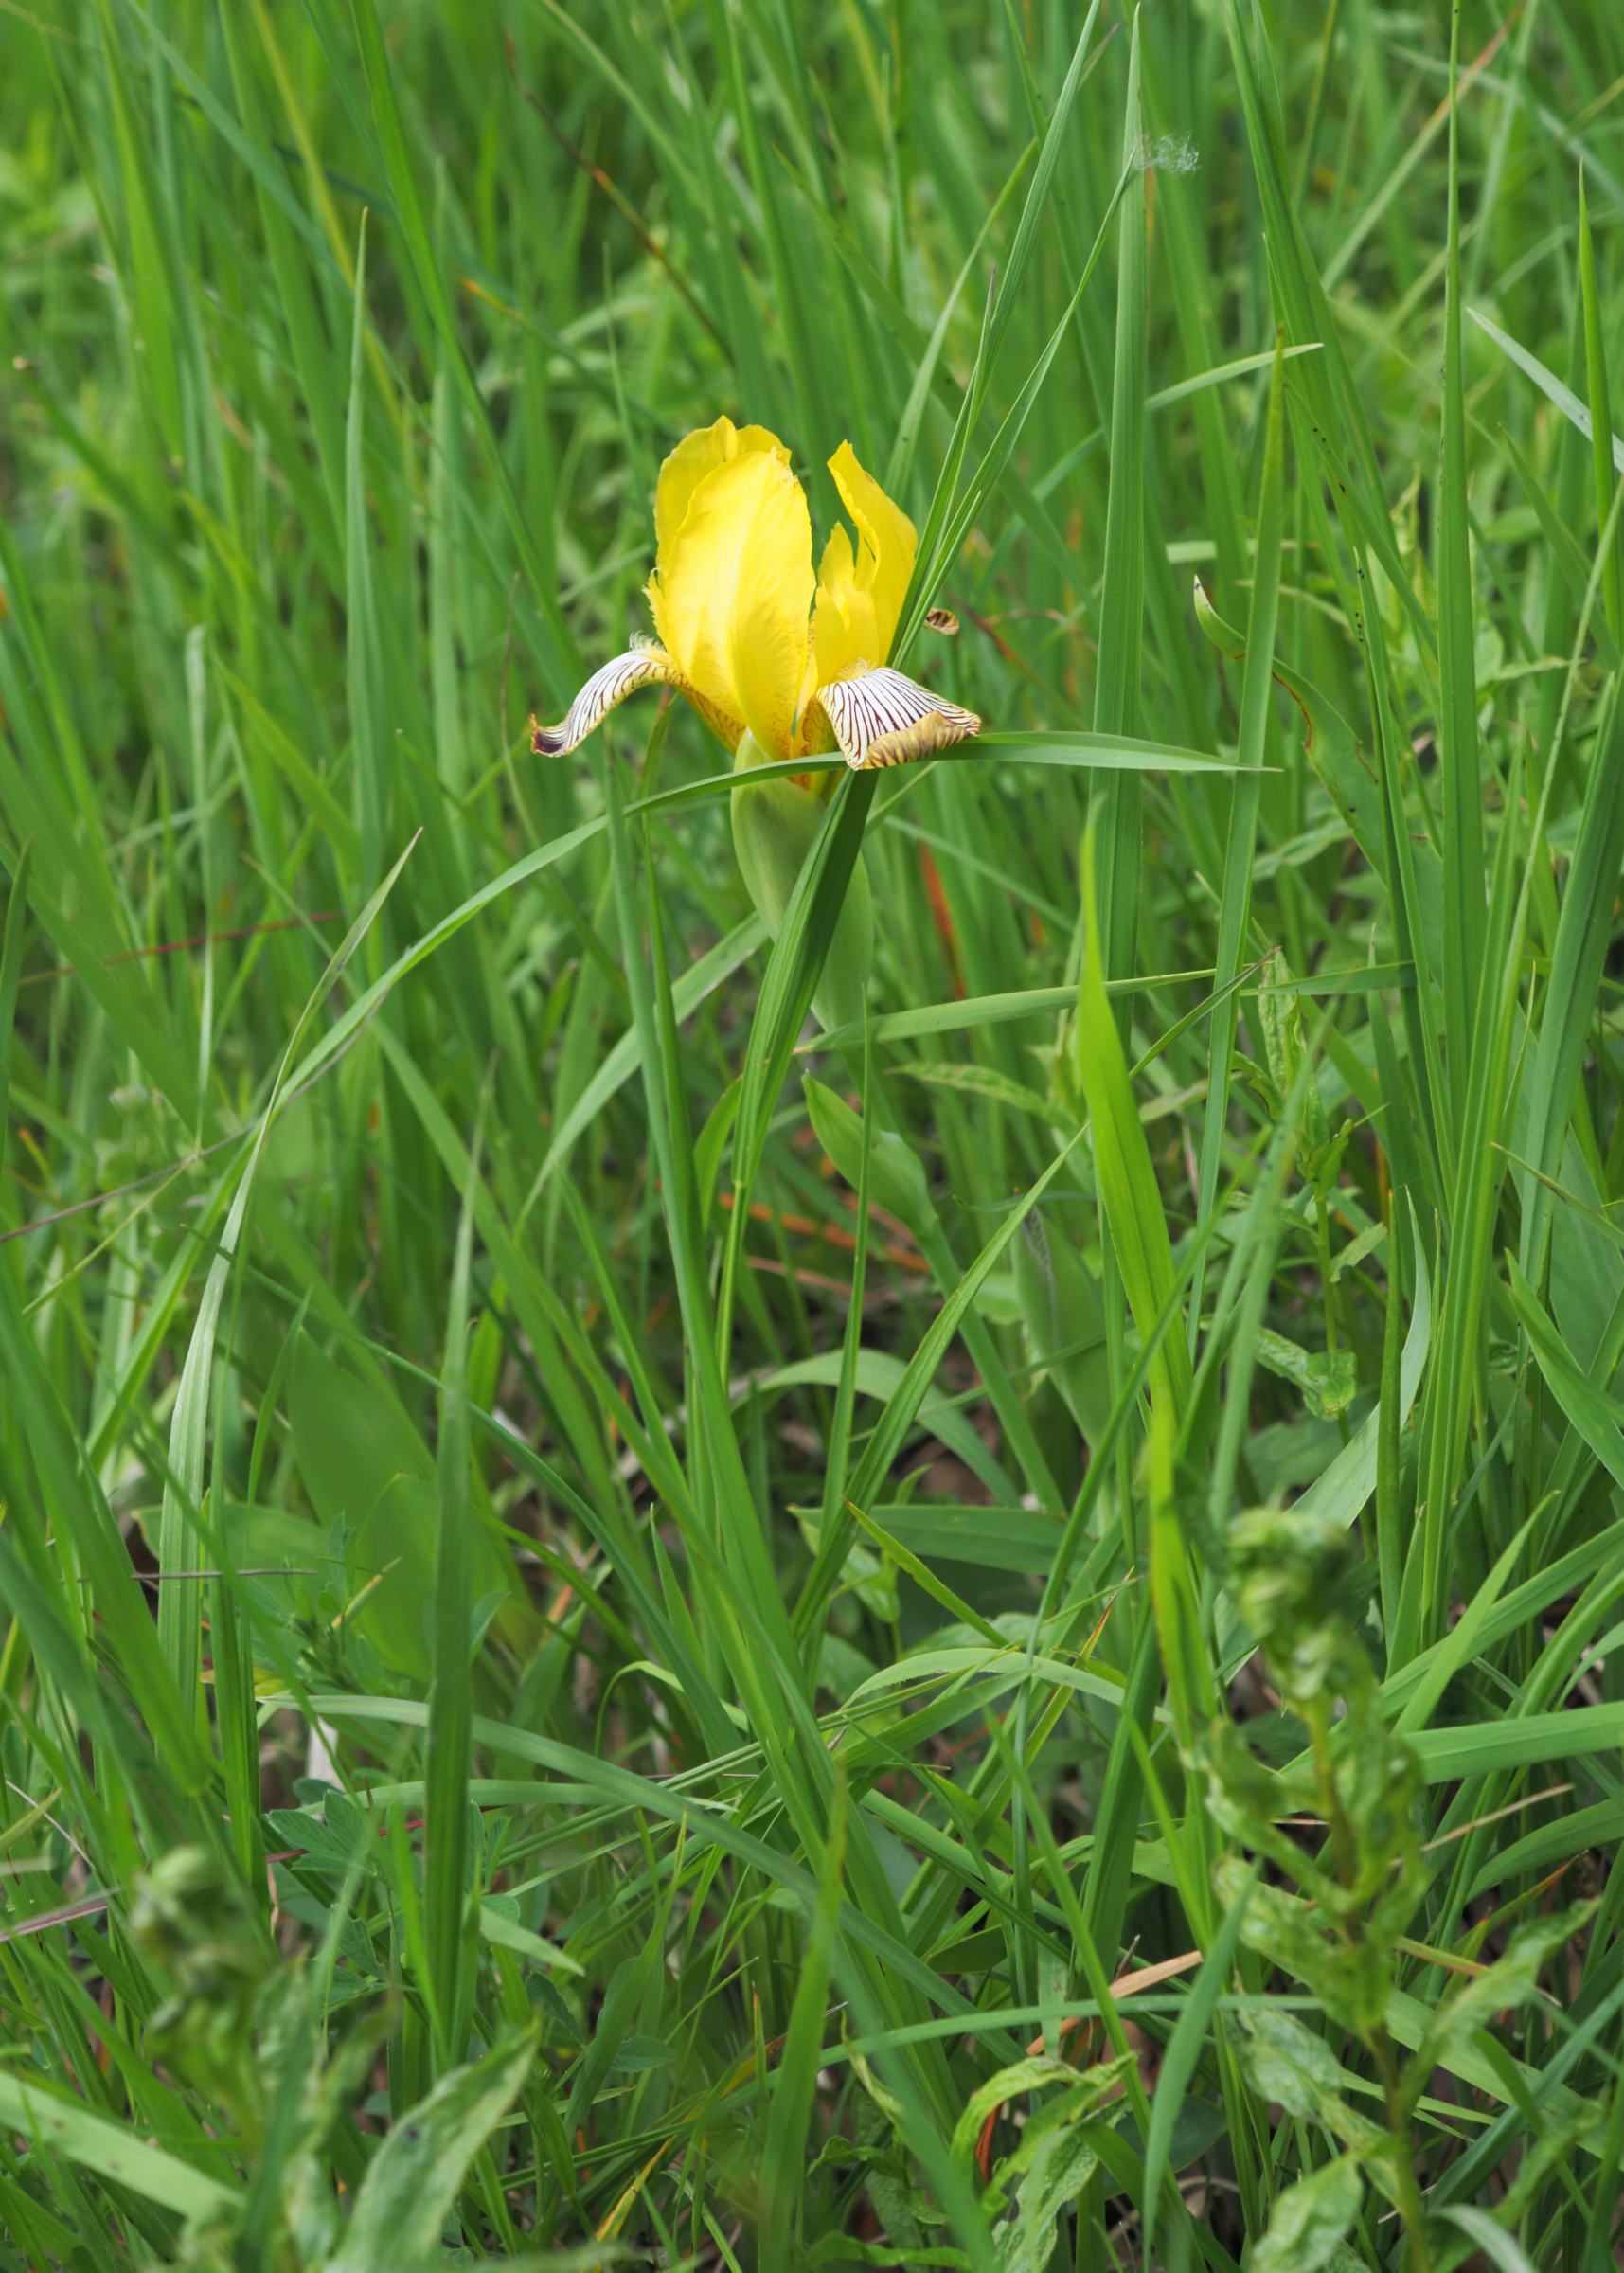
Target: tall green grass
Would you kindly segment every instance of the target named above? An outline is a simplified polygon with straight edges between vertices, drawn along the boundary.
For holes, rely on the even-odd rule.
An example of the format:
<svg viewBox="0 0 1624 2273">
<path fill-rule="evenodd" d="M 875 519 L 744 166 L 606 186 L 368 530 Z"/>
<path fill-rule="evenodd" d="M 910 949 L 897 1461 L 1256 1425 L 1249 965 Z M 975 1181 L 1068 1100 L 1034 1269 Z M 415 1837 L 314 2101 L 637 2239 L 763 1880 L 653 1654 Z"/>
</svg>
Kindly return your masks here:
<svg viewBox="0 0 1624 2273">
<path fill-rule="evenodd" d="M 1108 2267 L 1600 2271 L 1615 2261 L 1624 2140 L 1624 1083 L 1615 908 L 1624 848 L 1623 154 L 1624 19 L 1602 0 L 1393 12 L 1367 0 L 1008 1 L 558 0 L 46 0 L 0 12 L 0 2266 L 369 2273 L 495 2257 L 562 2265 Z M 822 531 L 838 510 L 825 461 L 848 437 L 921 532 L 897 658 L 986 719 L 983 740 L 896 774 L 841 777 L 776 942 L 733 861 L 726 759 L 681 706 L 628 707 L 571 762 L 532 760 L 526 728 L 642 628 L 659 460 L 723 410 L 784 436 Z M 878 916 L 865 1018 L 829 1033 L 809 1011 L 860 850 Z"/>
</svg>

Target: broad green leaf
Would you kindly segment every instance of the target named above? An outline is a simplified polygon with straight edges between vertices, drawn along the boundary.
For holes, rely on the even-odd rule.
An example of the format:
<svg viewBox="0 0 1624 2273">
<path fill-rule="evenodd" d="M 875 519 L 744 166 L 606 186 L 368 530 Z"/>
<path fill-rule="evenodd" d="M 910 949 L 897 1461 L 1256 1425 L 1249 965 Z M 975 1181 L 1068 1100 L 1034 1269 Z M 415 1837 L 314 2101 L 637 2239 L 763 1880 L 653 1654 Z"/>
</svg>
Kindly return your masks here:
<svg viewBox="0 0 1624 2273">
<path fill-rule="evenodd" d="M 239 2208 L 242 2199 L 238 2190 L 176 2158 L 125 2125 L 113 2122 L 54 2088 L 0 2070 L 0 2117 L 10 2130 L 51 2153 L 192 2219 L 205 2220 Z"/>
<path fill-rule="evenodd" d="M 520 2091 L 537 2054 L 540 2031 L 534 2029 L 495 2048 L 479 2060 L 451 2070 L 408 2119 L 397 2121 L 366 2171 L 340 2247 L 327 2273 L 402 2273 L 438 2257 L 443 2225 L 473 2159 Z"/>
<path fill-rule="evenodd" d="M 1357 2214 L 1364 2192 L 1358 2158 L 1344 2154 L 1287 2188 L 1276 2201 L 1268 2229 L 1253 2250 L 1252 2264 L 1258 2273 L 1317 2273 L 1330 2260 Z"/>
<path fill-rule="evenodd" d="M 1254 2087 L 1265 2102 L 1277 2102 L 1288 2114 L 1302 2118 L 1321 2117 L 1330 2103 L 1351 2084 L 1329 2045 L 1292 2013 L 1259 2006 L 1239 2015 L 1239 2048 L 1241 2064 Z"/>
<path fill-rule="evenodd" d="M 961 764 L 984 753 L 1004 761 L 1032 765 L 1083 768 L 1115 774 L 1150 773 L 1231 775 L 1240 762 L 1173 744 L 1142 739 L 1129 732 L 1097 728 L 1091 732 L 1024 733 L 1012 730 L 986 730 L 940 762 Z"/>
<path fill-rule="evenodd" d="M 929 1236 L 938 1221 L 923 1168 L 913 1149 L 899 1133 L 877 1129 L 870 1139 L 867 1173 L 870 1202 L 898 1219 L 919 1237 Z M 824 1084 L 808 1076 L 802 1078 L 810 1119 L 826 1154 L 854 1191 L 863 1180 L 864 1124 L 848 1104 Z"/>
<path fill-rule="evenodd" d="M 1430 1784 L 1497 1772 L 1510 1768 L 1605 1753 L 1624 1743 L 1624 1704 L 1600 1704 L 1561 1711 L 1514 1716 L 1457 1727 L 1419 1731 L 1409 1739 Z"/>
</svg>

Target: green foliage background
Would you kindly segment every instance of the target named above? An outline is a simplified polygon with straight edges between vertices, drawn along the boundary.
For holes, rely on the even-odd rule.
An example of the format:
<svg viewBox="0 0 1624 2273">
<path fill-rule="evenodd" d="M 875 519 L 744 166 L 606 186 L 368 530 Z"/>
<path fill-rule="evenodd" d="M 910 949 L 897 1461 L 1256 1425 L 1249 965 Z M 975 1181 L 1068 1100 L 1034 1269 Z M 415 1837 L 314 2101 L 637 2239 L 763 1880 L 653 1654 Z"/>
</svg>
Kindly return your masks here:
<svg viewBox="0 0 1624 2273">
<path fill-rule="evenodd" d="M 1624 1101 L 1615 907 L 1624 839 L 1622 443 L 1624 17 L 1603 0 L 1393 10 L 1367 0 L 955 1 L 5 0 L 0 19 L 0 2266 L 366 2272 L 453 2262 L 825 2265 L 1602 2268 L 1614 2263 L 1624 2119 Z M 688 712 L 646 697 L 566 763 L 532 760 L 526 728 L 642 629 L 659 460 L 723 410 L 785 437 L 823 532 L 838 510 L 826 459 L 848 437 L 922 532 L 901 659 L 992 730 L 937 763 L 839 780 L 776 944 L 738 877 L 722 754 Z M 877 919 L 866 1018 L 827 1036 L 808 1013 L 860 844 Z"/>
</svg>

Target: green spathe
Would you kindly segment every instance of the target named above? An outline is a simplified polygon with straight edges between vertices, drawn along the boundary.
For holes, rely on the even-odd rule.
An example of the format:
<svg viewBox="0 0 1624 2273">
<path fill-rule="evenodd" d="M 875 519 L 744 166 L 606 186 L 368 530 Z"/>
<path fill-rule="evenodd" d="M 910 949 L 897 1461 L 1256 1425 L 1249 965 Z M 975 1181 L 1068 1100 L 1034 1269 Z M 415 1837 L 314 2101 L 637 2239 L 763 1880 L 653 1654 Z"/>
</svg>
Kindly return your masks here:
<svg viewBox="0 0 1624 2273">
<path fill-rule="evenodd" d="M 825 798 L 780 775 L 749 787 L 736 782 L 730 799 L 733 838 L 739 864 L 752 901 L 773 939 L 777 938 L 800 871 L 821 827 L 827 807 Z M 825 1031 L 862 1022 L 864 987 L 872 966 L 873 941 L 872 898 L 864 862 L 859 854 L 812 1004 Z M 741 774 L 768 761 L 748 731 L 739 743 L 734 770 Z"/>
</svg>

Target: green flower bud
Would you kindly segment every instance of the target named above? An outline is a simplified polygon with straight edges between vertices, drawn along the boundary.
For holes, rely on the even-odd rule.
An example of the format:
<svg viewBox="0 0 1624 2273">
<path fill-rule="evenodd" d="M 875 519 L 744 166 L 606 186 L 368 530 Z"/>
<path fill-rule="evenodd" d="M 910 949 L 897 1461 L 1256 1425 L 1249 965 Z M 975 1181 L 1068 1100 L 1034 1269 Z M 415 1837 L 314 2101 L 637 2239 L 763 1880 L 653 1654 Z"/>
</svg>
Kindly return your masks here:
<svg viewBox="0 0 1624 2273">
<path fill-rule="evenodd" d="M 737 781 L 731 793 L 732 830 L 737 856 L 749 894 L 771 937 L 776 940 L 802 868 L 823 822 L 826 801 L 787 776 L 751 785 Z M 863 990 L 872 966 L 873 941 L 872 899 L 862 854 L 858 855 L 812 1006 L 825 1030 L 862 1020 Z M 741 775 L 768 761 L 748 731 L 739 744 L 734 770 Z"/>
</svg>

